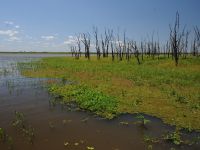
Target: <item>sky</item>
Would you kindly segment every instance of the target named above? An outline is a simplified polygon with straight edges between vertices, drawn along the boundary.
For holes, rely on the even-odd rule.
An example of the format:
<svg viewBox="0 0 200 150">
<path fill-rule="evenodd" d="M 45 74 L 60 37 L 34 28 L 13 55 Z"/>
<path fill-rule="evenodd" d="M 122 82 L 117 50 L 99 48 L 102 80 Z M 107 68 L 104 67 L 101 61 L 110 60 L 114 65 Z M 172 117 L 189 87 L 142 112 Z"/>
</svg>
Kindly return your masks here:
<svg viewBox="0 0 200 150">
<path fill-rule="evenodd" d="M 74 38 L 76 34 L 89 32 L 92 34 L 92 27 L 96 25 L 101 33 L 106 28 L 113 29 L 115 34 L 119 33 L 122 35 L 125 30 L 126 32 L 126 37 L 137 41 L 146 40 L 153 35 L 162 42 L 165 42 L 169 36 L 169 24 L 173 24 L 175 20 L 175 15 L 178 10 L 180 17 L 180 23 L 181 27 L 186 26 L 187 29 L 192 31 L 193 27 L 196 26 L 200 27 L 200 0 L 0 0 L 0 51 L 51 51 L 63 52 L 71 50 L 68 48 L 75 43 Z"/>
</svg>

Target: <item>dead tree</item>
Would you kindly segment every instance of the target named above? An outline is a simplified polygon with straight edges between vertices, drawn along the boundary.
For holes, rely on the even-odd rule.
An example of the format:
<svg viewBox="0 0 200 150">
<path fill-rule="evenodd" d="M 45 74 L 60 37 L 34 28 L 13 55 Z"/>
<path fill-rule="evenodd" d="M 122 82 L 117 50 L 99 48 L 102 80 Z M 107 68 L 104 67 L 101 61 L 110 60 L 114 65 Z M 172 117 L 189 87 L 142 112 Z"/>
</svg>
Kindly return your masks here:
<svg viewBox="0 0 200 150">
<path fill-rule="evenodd" d="M 158 41 L 157 46 L 157 54 L 159 60 L 160 58 L 160 52 L 161 54 L 160 47 L 160 43 Z"/>
<path fill-rule="evenodd" d="M 70 47 L 72 56 L 73 58 L 75 53 L 74 50 L 74 46 L 72 46 Z"/>
<path fill-rule="evenodd" d="M 143 42 L 141 40 L 141 50 L 142 60 L 143 62 L 143 57 L 144 49 Z"/>
<path fill-rule="evenodd" d="M 78 48 L 78 57 L 81 57 L 81 34 L 78 34 L 76 37 L 76 41 Z"/>
<path fill-rule="evenodd" d="M 179 14 L 177 11 L 176 16 L 176 18 L 175 23 L 173 29 L 170 25 L 170 42 L 172 50 L 172 54 L 174 58 L 175 62 L 176 67 L 178 64 L 179 59 L 180 45 L 182 38 L 184 34 L 184 29 L 182 33 L 180 33 L 179 28 Z"/>
<path fill-rule="evenodd" d="M 183 56 L 186 60 L 186 58 L 188 51 L 188 43 L 189 31 L 187 31 L 185 35 L 184 48 L 183 52 Z"/>
<path fill-rule="evenodd" d="M 131 40 L 130 45 L 134 52 L 134 54 L 136 58 L 139 65 L 141 64 L 139 57 L 139 53 L 136 42 L 132 41 Z"/>
<path fill-rule="evenodd" d="M 153 47 L 152 51 L 152 55 L 153 59 L 154 59 L 157 52 L 157 43 L 155 42 L 154 44 L 152 41 L 152 49 Z"/>
<path fill-rule="evenodd" d="M 93 31 L 95 39 L 95 46 L 97 55 L 97 59 L 100 59 L 101 54 L 100 49 L 98 38 L 98 28 L 97 27 L 93 27 Z"/>
<path fill-rule="evenodd" d="M 115 50 L 113 50 L 117 48 L 115 48 L 114 49 L 114 43 L 115 40 L 113 35 L 112 33 L 110 45 L 111 49 L 112 61 L 114 61 L 115 57 Z M 115 44 L 115 47 L 117 46 Z M 116 44 L 116 41 L 115 43 Z"/>
<path fill-rule="evenodd" d="M 170 43 L 171 42 L 167 41 L 166 46 L 167 57 L 169 58 L 170 57 L 171 49 Z"/>
<path fill-rule="evenodd" d="M 127 61 L 131 60 L 130 59 L 130 43 L 128 42 L 127 46 L 126 57 Z"/>
<path fill-rule="evenodd" d="M 192 47 L 192 55 L 195 56 L 196 56 L 197 52 L 197 49 L 196 38 L 193 40 Z"/>
<path fill-rule="evenodd" d="M 85 47 L 85 58 L 88 58 L 89 61 L 90 57 L 90 38 L 91 38 L 89 33 L 83 33 L 82 36 L 82 41 Z"/>
<path fill-rule="evenodd" d="M 108 57 L 109 52 L 109 48 L 110 42 L 112 38 L 113 34 L 113 30 L 108 29 L 106 30 L 105 28 L 105 45 L 106 57 Z"/>
<path fill-rule="evenodd" d="M 125 54 L 126 54 L 126 31 L 124 31 L 123 44 L 122 57 L 123 59 L 124 55 Z M 128 56 L 126 56 L 126 57 L 127 57 Z"/>
<path fill-rule="evenodd" d="M 197 52 L 198 54 L 198 50 L 200 49 L 200 31 L 198 27 L 197 26 L 194 28 L 195 34 L 196 44 Z"/>
<path fill-rule="evenodd" d="M 151 46 L 151 52 L 150 50 L 152 58 L 154 59 L 154 57 L 156 49 L 156 44 L 155 46 L 156 42 L 154 45 L 154 33 L 152 33 L 152 37 Z"/>
<path fill-rule="evenodd" d="M 151 44 L 152 43 L 148 42 L 147 47 L 148 50 L 147 51 L 148 56 L 150 57 L 151 53 Z"/>
<path fill-rule="evenodd" d="M 200 31 L 198 27 L 196 26 L 194 29 L 195 33 L 195 37 L 198 43 L 198 46 L 200 46 Z"/>
<path fill-rule="evenodd" d="M 106 50 L 105 45 L 106 45 L 102 34 L 101 36 L 101 45 L 102 49 L 103 57 L 106 57 Z"/>
<path fill-rule="evenodd" d="M 114 49 L 113 42 L 111 42 L 111 49 L 112 61 L 114 61 Z"/>
<path fill-rule="evenodd" d="M 122 45 L 123 46 L 121 41 L 120 40 L 119 34 L 118 32 L 117 38 L 118 48 L 118 52 L 119 60 L 122 61 L 122 47 L 123 49 Z"/>
<path fill-rule="evenodd" d="M 75 45 L 73 48 L 73 49 L 75 57 L 75 59 L 79 59 L 79 50 L 78 52 Z"/>
<path fill-rule="evenodd" d="M 70 47 L 71 49 L 72 57 L 76 57 L 74 58 L 79 59 L 79 53 L 76 49 L 76 46 L 72 46 Z"/>
</svg>

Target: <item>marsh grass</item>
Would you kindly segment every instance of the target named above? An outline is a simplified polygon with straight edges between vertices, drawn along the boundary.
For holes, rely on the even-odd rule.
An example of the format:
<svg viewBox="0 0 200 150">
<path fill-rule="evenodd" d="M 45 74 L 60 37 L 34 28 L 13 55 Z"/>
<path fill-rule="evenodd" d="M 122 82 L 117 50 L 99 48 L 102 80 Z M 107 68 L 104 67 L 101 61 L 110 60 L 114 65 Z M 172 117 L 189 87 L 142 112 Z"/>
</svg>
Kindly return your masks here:
<svg viewBox="0 0 200 150">
<path fill-rule="evenodd" d="M 179 66 L 175 67 L 171 59 L 164 58 L 157 60 L 148 59 L 144 58 L 143 64 L 138 65 L 136 61 L 132 59 L 128 62 L 124 60 L 120 61 L 112 61 L 110 57 L 98 60 L 94 56 L 89 60 L 82 58 L 78 60 L 68 57 L 61 58 L 44 58 L 36 62 L 24 63 L 20 64 L 23 75 L 31 77 L 35 77 L 56 78 L 61 79 L 64 81 L 72 81 L 73 84 L 54 85 L 50 88 L 50 92 L 61 96 L 64 103 L 70 101 L 76 101 L 80 107 L 84 108 L 106 117 L 111 118 L 115 115 L 122 113 L 142 113 L 147 114 L 161 118 L 166 123 L 184 128 L 188 128 L 198 130 L 200 130 L 200 111 L 199 107 L 200 95 L 200 59 L 197 57 L 189 57 L 186 59 L 180 59 Z"/>
</svg>

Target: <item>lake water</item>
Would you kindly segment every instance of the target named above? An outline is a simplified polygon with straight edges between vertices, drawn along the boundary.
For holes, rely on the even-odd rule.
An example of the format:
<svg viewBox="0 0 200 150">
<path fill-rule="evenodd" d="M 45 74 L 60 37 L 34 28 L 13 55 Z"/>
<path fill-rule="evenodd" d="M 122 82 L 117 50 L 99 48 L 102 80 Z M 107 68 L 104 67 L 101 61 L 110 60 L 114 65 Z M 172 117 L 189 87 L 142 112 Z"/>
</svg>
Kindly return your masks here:
<svg viewBox="0 0 200 150">
<path fill-rule="evenodd" d="M 27 78 L 22 76 L 19 71 L 17 66 L 17 62 L 35 61 L 43 57 L 61 56 L 65 56 L 67 55 L 44 54 L 4 54 L 0 53 L 0 128 L 3 128 L 8 136 L 9 135 L 13 140 L 13 149 L 16 150 L 84 150 L 93 148 L 96 150 L 129 150 L 152 149 L 168 149 L 172 148 L 179 149 L 200 149 L 200 144 L 195 144 L 191 146 L 185 145 L 176 146 L 170 142 L 163 141 L 158 143 L 149 143 L 144 141 L 145 136 L 162 137 L 163 134 L 174 130 L 174 128 L 162 123 L 163 122 L 159 119 L 145 115 L 143 116 L 152 121 L 144 127 L 137 123 L 136 115 L 124 114 L 112 120 L 106 120 L 94 115 L 91 113 L 74 109 L 70 110 L 68 106 L 55 105 L 53 107 L 49 100 L 53 99 L 44 86 L 48 81 L 54 79 L 47 79 Z M 27 137 L 13 127 L 12 123 L 15 117 L 14 111 L 21 112 L 25 115 L 26 123 L 29 126 L 33 127 L 35 136 L 32 144 L 28 142 Z M 197 133 L 189 133 L 191 134 L 182 133 L 183 137 L 191 139 L 200 135 Z M 0 150 L 9 149 L 9 143 L 0 141 Z"/>
</svg>

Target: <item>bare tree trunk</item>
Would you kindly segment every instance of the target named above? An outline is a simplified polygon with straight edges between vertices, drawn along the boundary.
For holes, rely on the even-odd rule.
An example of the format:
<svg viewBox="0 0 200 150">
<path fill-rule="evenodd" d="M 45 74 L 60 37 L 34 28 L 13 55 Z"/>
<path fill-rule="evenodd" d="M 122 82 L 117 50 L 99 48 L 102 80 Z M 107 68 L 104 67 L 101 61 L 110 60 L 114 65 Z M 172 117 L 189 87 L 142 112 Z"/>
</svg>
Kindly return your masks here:
<svg viewBox="0 0 200 150">
<path fill-rule="evenodd" d="M 168 57 L 169 59 L 170 53 L 170 46 L 168 42 L 167 40 L 166 49 Z"/>
<path fill-rule="evenodd" d="M 143 42 L 141 42 L 141 48 L 142 60 L 143 62 L 143 53 L 144 51 Z"/>
<path fill-rule="evenodd" d="M 139 65 L 141 64 L 139 57 L 139 53 L 136 42 L 133 42 L 132 40 L 131 45 L 132 49 L 134 50 L 134 54 L 136 58 Z"/>
<path fill-rule="evenodd" d="M 78 54 L 79 56 L 77 57 L 81 57 L 81 34 L 79 34 L 76 36 L 76 40 L 78 48 Z"/>
<path fill-rule="evenodd" d="M 105 44 L 102 34 L 101 37 L 101 42 L 102 46 L 101 44 L 102 48 L 103 57 L 107 57 L 106 56 Z"/>
<path fill-rule="evenodd" d="M 124 35 L 123 44 L 122 55 L 122 59 L 124 56 L 125 53 L 126 55 L 126 32 L 124 30 Z"/>
<path fill-rule="evenodd" d="M 196 43 L 197 55 L 198 55 L 200 47 L 200 31 L 198 27 L 197 26 L 194 28 L 195 34 Z"/>
<path fill-rule="evenodd" d="M 196 56 L 196 39 L 194 39 L 192 46 L 192 55 L 195 56 Z"/>
<path fill-rule="evenodd" d="M 118 49 L 119 47 L 118 52 L 119 56 L 119 60 L 122 61 L 122 43 L 120 41 L 119 34 L 119 32 L 117 36 L 118 38 L 118 42 L 117 40 L 118 44 Z"/>
<path fill-rule="evenodd" d="M 186 34 L 185 39 L 184 52 L 184 57 L 183 55 L 184 59 L 186 59 L 188 51 L 188 43 L 189 31 L 187 31 Z"/>
<path fill-rule="evenodd" d="M 128 62 L 130 59 L 130 43 L 128 43 L 127 51 L 126 54 L 126 58 Z"/>
<path fill-rule="evenodd" d="M 113 42 L 111 42 L 111 51 L 112 57 L 112 61 L 114 61 L 114 51 Z"/>
<path fill-rule="evenodd" d="M 85 57 L 89 59 L 88 60 L 90 59 L 90 34 L 89 33 L 85 34 L 87 33 L 83 33 L 82 36 L 82 41 L 85 47 Z"/>
<path fill-rule="evenodd" d="M 105 28 L 105 43 L 104 41 L 105 45 L 106 53 L 106 57 L 108 57 L 109 52 L 109 48 L 110 42 L 113 36 L 113 30 L 108 29 L 106 30 Z"/>
<path fill-rule="evenodd" d="M 99 43 L 98 38 L 98 28 L 97 27 L 93 27 L 93 29 L 95 40 L 95 45 L 96 43 L 95 48 L 96 46 L 97 59 L 99 60 L 101 55 Z"/>
<path fill-rule="evenodd" d="M 160 59 L 160 45 L 158 41 L 157 46 L 157 51 L 158 59 Z"/>
<path fill-rule="evenodd" d="M 70 47 L 71 51 L 72 57 L 74 57 L 74 47 L 72 46 Z"/>
<path fill-rule="evenodd" d="M 182 40 L 182 38 L 184 34 L 184 29 L 182 33 L 183 34 L 179 33 L 179 14 L 177 11 L 176 16 L 176 18 L 173 30 L 170 25 L 170 41 L 171 43 L 173 56 L 175 61 L 175 65 L 177 66 L 178 64 L 179 58 L 180 44 Z"/>
</svg>

